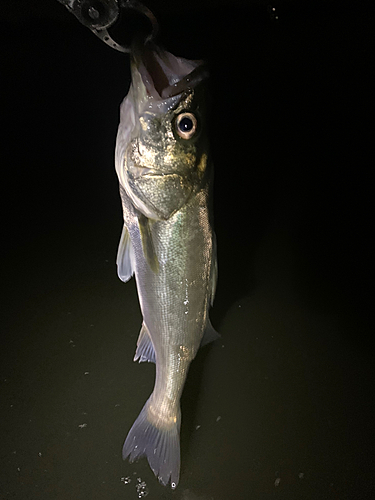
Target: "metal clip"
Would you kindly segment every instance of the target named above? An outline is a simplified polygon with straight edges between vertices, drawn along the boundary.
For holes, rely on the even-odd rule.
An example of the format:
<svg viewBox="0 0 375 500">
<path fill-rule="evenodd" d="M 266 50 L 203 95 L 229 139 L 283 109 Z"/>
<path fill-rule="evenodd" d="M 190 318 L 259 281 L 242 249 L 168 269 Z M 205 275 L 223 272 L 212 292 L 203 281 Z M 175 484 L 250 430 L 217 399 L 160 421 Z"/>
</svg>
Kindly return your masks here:
<svg viewBox="0 0 375 500">
<path fill-rule="evenodd" d="M 147 35 L 146 42 L 155 38 L 158 28 L 157 20 L 150 10 L 137 0 L 57 0 L 61 3 L 85 26 L 89 29 L 105 43 L 111 47 L 121 52 L 130 52 L 130 43 L 125 45 L 114 40 L 108 30 L 114 27 L 114 25 L 122 19 L 134 13 L 146 17 L 149 22 L 151 32 Z"/>
</svg>

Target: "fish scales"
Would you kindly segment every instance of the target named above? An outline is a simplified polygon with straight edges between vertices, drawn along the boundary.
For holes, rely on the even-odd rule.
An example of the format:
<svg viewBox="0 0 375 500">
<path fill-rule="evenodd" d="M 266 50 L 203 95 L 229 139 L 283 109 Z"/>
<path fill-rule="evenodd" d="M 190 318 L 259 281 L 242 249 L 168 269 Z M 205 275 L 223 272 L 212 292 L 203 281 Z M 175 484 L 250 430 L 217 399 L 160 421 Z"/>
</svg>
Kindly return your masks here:
<svg viewBox="0 0 375 500">
<path fill-rule="evenodd" d="M 207 316 L 215 291 L 217 270 L 215 240 L 212 222 L 212 169 L 207 140 L 204 92 L 205 70 L 198 71 L 201 63 L 178 58 L 156 47 L 139 49 L 133 56 L 131 88 L 121 107 L 119 128 L 116 145 L 116 170 L 119 177 L 124 223 L 117 259 L 119 277 L 124 281 L 135 275 L 143 322 L 137 345 L 135 360 L 156 362 L 156 372 L 154 390 L 128 434 L 123 449 L 123 455 L 132 461 L 142 456 L 146 456 L 152 469 L 162 483 L 176 487 L 179 481 L 180 453 L 179 435 L 181 418 L 180 401 L 189 366 L 201 344 L 215 339 L 218 335 L 213 329 Z M 163 71 L 164 87 L 157 90 L 157 77 L 151 73 Z"/>
<path fill-rule="evenodd" d="M 151 235 L 159 262 L 159 273 L 153 273 L 143 252 L 141 234 L 138 225 L 137 214 L 133 213 L 129 222 L 129 231 L 135 254 L 135 273 L 139 298 L 144 321 L 150 335 L 155 350 L 157 371 L 154 398 L 155 402 L 162 397 L 169 398 L 174 405 L 178 401 L 182 390 L 181 376 L 176 376 L 176 369 L 184 363 L 193 360 L 200 343 L 207 321 L 207 316 L 212 248 L 212 235 L 207 206 L 207 189 L 201 191 L 185 206 L 167 221 L 155 221 L 151 223 Z M 170 391 L 166 392 L 164 387 L 169 387 Z"/>
</svg>

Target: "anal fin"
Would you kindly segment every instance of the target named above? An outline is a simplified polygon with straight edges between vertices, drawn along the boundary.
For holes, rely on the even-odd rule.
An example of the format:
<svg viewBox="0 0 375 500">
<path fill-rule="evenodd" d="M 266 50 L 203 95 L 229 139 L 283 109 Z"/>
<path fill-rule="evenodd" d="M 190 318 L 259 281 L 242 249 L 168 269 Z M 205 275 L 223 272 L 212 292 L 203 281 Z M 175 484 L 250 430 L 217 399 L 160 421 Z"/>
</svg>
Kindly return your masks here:
<svg viewBox="0 0 375 500">
<path fill-rule="evenodd" d="M 143 323 L 138 339 L 136 352 L 134 357 L 134 361 L 145 362 L 145 361 L 152 362 L 156 363 L 155 350 L 149 333 L 145 323 Z"/>
</svg>

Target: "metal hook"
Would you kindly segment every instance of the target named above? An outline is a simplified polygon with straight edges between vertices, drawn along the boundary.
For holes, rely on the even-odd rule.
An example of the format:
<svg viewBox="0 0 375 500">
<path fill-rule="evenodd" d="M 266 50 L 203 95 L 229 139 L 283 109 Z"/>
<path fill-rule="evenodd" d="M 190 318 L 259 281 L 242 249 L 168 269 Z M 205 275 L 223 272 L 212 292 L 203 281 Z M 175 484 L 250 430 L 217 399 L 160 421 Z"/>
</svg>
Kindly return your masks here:
<svg viewBox="0 0 375 500">
<path fill-rule="evenodd" d="M 115 49 L 121 52 L 130 52 L 130 46 L 126 46 L 119 43 L 114 40 L 108 30 L 116 24 L 122 14 L 126 16 L 126 10 L 132 10 L 146 17 L 151 24 L 151 32 L 145 40 L 148 41 L 156 37 L 158 29 L 158 24 L 154 15 L 150 10 L 137 0 L 57 0 L 61 3 L 85 26 L 87 27 L 106 44 Z"/>
</svg>

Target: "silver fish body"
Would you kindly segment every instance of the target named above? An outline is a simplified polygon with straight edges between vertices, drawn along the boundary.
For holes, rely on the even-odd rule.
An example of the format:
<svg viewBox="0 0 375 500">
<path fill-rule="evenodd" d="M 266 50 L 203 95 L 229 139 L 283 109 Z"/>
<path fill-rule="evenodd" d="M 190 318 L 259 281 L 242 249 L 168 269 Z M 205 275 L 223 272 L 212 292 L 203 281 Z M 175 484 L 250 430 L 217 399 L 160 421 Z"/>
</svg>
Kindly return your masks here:
<svg viewBox="0 0 375 500">
<path fill-rule="evenodd" d="M 212 171 L 206 131 L 206 71 L 200 63 L 185 60 L 152 46 L 139 49 L 133 55 L 131 88 L 121 107 L 121 114 L 116 146 L 116 170 L 119 178 L 124 220 L 117 260 L 119 278 L 125 281 L 135 274 L 143 321 L 134 360 L 156 362 L 156 376 L 154 390 L 128 434 L 123 449 L 124 459 L 129 455 L 131 461 L 145 455 L 152 469 L 164 485 L 171 481 L 172 489 L 178 485 L 180 464 L 180 399 L 190 363 L 194 358 L 200 345 L 218 337 L 209 322 L 208 311 L 214 299 L 217 276 L 216 249 L 211 210 Z"/>
</svg>

